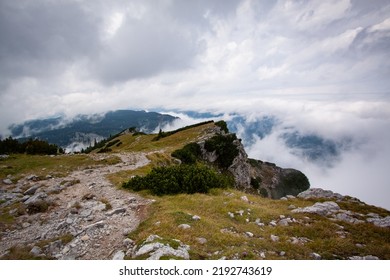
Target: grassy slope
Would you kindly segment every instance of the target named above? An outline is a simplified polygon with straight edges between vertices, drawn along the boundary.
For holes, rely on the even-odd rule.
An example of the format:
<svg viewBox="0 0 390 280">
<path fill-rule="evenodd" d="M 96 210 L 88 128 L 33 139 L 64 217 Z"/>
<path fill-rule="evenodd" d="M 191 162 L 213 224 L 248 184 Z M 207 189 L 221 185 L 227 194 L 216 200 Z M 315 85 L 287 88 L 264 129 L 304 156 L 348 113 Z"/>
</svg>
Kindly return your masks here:
<svg viewBox="0 0 390 280">
<path fill-rule="evenodd" d="M 230 259 L 259 259 L 264 252 L 266 259 L 310 259 L 313 251 L 327 259 L 342 258 L 357 255 L 375 255 L 382 259 L 390 259 L 390 229 L 384 229 L 368 224 L 352 225 L 344 222 L 334 221 L 315 215 L 294 214 L 287 208 L 291 204 L 300 207 L 311 205 L 316 201 L 296 199 L 289 201 L 277 201 L 247 194 L 231 189 L 214 190 L 209 194 L 180 195 L 174 196 L 154 197 L 146 193 L 141 194 L 156 200 L 148 209 L 149 216 L 131 236 L 138 244 L 151 234 L 157 234 L 166 239 L 178 239 L 191 246 L 191 259 L 218 259 L 224 256 Z M 109 179 L 118 186 L 134 174 L 146 174 L 153 166 L 171 163 L 170 153 L 190 142 L 195 141 L 214 124 L 208 124 L 183 131 L 157 141 L 152 141 L 155 135 L 141 135 L 137 136 L 125 135 L 119 137 L 122 143 L 119 147 L 113 146 L 112 153 L 123 152 L 145 152 L 152 162 L 147 166 L 131 171 L 110 174 Z M 29 174 L 63 176 L 76 169 L 99 164 L 114 164 L 118 159 L 114 157 L 104 161 L 95 161 L 86 155 L 62 156 L 53 157 L 16 155 L 6 160 L 0 160 L 0 178 L 5 178 L 9 173 L 16 179 Z M 385 216 L 390 213 L 383 209 L 354 202 L 341 202 L 340 208 L 366 214 L 372 212 Z M 298 222 L 285 227 L 280 226 L 274 227 L 268 225 L 270 221 L 279 219 L 280 215 L 295 218 Z M 295 245 L 290 242 L 291 237 L 305 237 L 312 240 L 304 245 Z M 181 231 L 177 226 L 183 223 L 191 224 L 191 229 Z M 243 216 L 236 214 L 234 218 L 228 216 L 228 212 L 234 212 L 244 210 Z M 2 216 L 3 223 L 12 223 L 12 217 Z M 258 218 L 266 225 L 261 228 L 253 222 Z M 207 238 L 207 243 L 202 245 L 196 240 L 200 237 Z M 270 238 L 271 234 L 279 237 L 279 242 L 272 242 Z M 201 221 L 192 221 L 192 215 L 201 216 Z M 240 199 L 244 194 L 249 198 L 250 204 Z M 346 238 L 340 238 L 339 231 L 344 231 Z M 246 232 L 254 233 L 254 237 L 247 237 Z M 357 243 L 365 245 L 361 248 L 357 247 Z M 285 252 L 285 256 L 280 256 L 281 251 Z"/>
<path fill-rule="evenodd" d="M 143 222 L 137 231 L 129 236 L 138 242 L 142 241 L 152 234 L 156 234 L 166 239 L 178 239 L 191 246 L 191 259 L 218 259 L 224 256 L 230 259 L 259 259 L 263 251 L 267 259 L 310 259 L 313 252 L 320 254 L 324 259 L 341 259 L 357 255 L 375 255 L 382 259 L 390 259 L 390 230 L 377 227 L 370 224 L 353 225 L 338 221 L 334 222 L 326 218 L 316 215 L 293 214 L 287 207 L 291 204 L 300 207 L 312 205 L 315 201 L 307 201 L 299 199 L 288 201 L 274 200 L 246 194 L 238 191 L 229 189 L 230 190 L 215 190 L 209 194 L 182 195 L 158 197 L 153 197 L 157 201 L 151 206 L 149 218 Z M 389 212 L 376 207 L 364 206 L 349 202 L 343 204 L 343 210 L 356 209 L 363 211 L 367 207 L 370 212 L 389 215 Z M 273 220 L 279 221 L 281 215 L 294 218 L 299 222 L 284 226 L 273 227 L 268 224 Z M 291 237 L 305 237 L 312 240 L 304 245 L 295 245 L 290 242 Z M 184 222 L 192 226 L 189 230 L 182 230 L 177 227 Z M 196 239 L 200 237 L 206 238 L 208 242 L 203 245 L 199 244 Z M 342 239 L 337 232 L 343 227 L 347 237 Z M 244 209 L 243 215 L 235 214 L 234 218 L 229 217 L 228 212 L 234 213 Z M 275 235 L 281 239 L 277 242 L 272 242 L 270 236 Z M 197 215 L 201 217 L 200 221 L 191 220 L 192 215 Z M 240 200 L 244 194 L 249 198 L 250 203 Z M 261 227 L 254 222 L 258 219 L 266 225 Z M 254 233 L 254 237 L 247 237 L 246 232 Z M 358 243 L 366 245 L 362 248 L 356 247 Z M 279 255 L 282 251 L 287 253 L 283 256 Z M 229 232 L 220 232 L 224 229 Z"/>
<path fill-rule="evenodd" d="M 143 193 L 157 201 L 149 208 L 149 216 L 131 236 L 139 244 L 151 234 L 157 234 L 167 240 L 178 239 L 191 246 L 191 259 L 217 259 L 224 256 L 230 259 L 259 259 L 263 252 L 267 259 L 310 259 L 313 252 L 320 254 L 323 258 L 330 259 L 346 258 L 352 256 L 375 255 L 382 259 L 390 259 L 390 230 L 376 227 L 370 224 L 352 225 L 347 223 L 334 221 L 315 215 L 294 214 L 287 208 L 291 204 L 300 207 L 312 205 L 315 201 L 296 199 L 292 201 L 278 201 L 242 193 L 236 190 L 214 190 L 209 194 L 183 195 L 156 197 Z M 110 179 L 118 185 L 132 175 L 144 175 L 154 166 L 171 163 L 170 153 L 190 142 L 196 141 L 213 123 L 202 126 L 183 131 L 157 141 L 151 141 L 156 135 L 134 136 L 125 135 L 120 137 L 122 145 L 114 148 L 113 152 L 123 151 L 148 153 L 151 164 L 138 170 L 111 175 Z M 345 210 L 350 210 L 366 214 L 372 212 L 383 216 L 390 215 L 388 211 L 383 209 L 353 202 L 343 202 L 339 205 Z M 298 222 L 285 227 L 281 226 L 273 227 L 268 225 L 271 220 L 280 220 L 280 215 L 295 218 Z M 305 237 L 311 240 L 306 245 L 290 243 L 291 237 Z M 190 230 L 181 230 L 177 226 L 184 223 L 191 225 Z M 229 217 L 228 212 L 234 213 L 240 210 L 244 210 L 243 216 L 236 214 L 234 218 Z M 196 240 L 200 237 L 207 238 L 207 243 L 202 245 Z M 279 237 L 279 242 L 272 242 L 270 238 L 271 234 Z M 260 227 L 254 223 L 258 218 L 266 226 Z M 240 199 L 244 194 L 250 199 L 250 204 Z M 201 217 L 201 221 L 192 221 L 192 215 L 197 215 Z M 339 235 L 340 230 L 345 232 L 345 239 Z M 254 233 L 254 237 L 247 237 L 246 232 Z M 357 243 L 365 245 L 361 248 L 357 247 Z M 287 253 L 283 256 L 279 255 L 282 251 Z"/>
</svg>

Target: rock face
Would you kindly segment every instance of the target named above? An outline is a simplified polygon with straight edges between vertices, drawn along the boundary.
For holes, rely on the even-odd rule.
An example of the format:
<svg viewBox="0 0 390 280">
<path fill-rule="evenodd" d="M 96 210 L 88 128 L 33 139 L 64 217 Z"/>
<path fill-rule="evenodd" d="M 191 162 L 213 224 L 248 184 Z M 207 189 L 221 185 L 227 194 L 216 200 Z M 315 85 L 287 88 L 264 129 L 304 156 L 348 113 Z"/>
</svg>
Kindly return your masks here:
<svg viewBox="0 0 390 280">
<path fill-rule="evenodd" d="M 235 147 L 235 156 L 230 164 L 226 169 L 233 175 L 235 183 L 235 187 L 246 192 L 260 194 L 260 195 L 277 199 L 287 195 L 296 195 L 308 189 L 310 184 L 307 178 L 302 172 L 291 168 L 286 169 L 279 167 L 272 163 L 264 162 L 259 160 L 249 159 L 241 140 L 236 138 L 235 134 L 228 133 L 218 130 L 213 130 L 207 137 L 203 137 L 202 141 L 198 142 L 201 152 L 201 158 L 206 161 L 216 164 L 220 161 L 219 157 L 223 158 L 229 158 L 230 154 L 233 153 L 231 147 Z M 206 149 L 207 141 L 217 135 L 225 139 L 232 139 L 230 143 L 226 144 L 226 142 L 221 141 L 224 147 L 221 151 L 228 153 L 227 157 L 219 151 Z M 221 167 L 219 163 L 219 168 L 224 169 L 224 167 Z"/>
<path fill-rule="evenodd" d="M 251 167 L 248 161 L 248 157 L 246 152 L 242 144 L 239 140 L 236 140 L 232 143 L 237 147 L 238 153 L 238 155 L 234 158 L 233 162 L 228 168 L 228 169 L 233 175 L 235 180 L 236 186 L 246 189 L 251 188 L 250 181 Z"/>
</svg>

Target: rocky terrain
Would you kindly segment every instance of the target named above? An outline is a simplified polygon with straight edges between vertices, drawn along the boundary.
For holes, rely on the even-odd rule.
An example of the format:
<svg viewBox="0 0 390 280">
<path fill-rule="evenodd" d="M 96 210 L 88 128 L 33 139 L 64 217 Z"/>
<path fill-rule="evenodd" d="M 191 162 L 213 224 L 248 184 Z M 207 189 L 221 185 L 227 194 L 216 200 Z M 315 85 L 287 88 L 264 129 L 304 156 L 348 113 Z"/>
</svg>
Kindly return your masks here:
<svg viewBox="0 0 390 280">
<path fill-rule="evenodd" d="M 140 135 L 124 134 L 118 137 L 110 152 L 73 155 L 30 157 L 20 155 L 2 156 L 0 160 L 0 171 L 2 176 L 0 183 L 0 259 L 331 259 L 390 259 L 390 211 L 369 205 L 357 199 L 320 188 L 307 189 L 306 183 L 298 170 L 280 168 L 271 163 L 248 159 L 244 148 L 239 140 L 234 140 L 233 145 L 239 149 L 230 166 L 221 172 L 231 172 L 235 185 L 225 189 L 214 189 L 207 194 L 183 194 L 164 196 L 154 196 L 147 192 L 135 193 L 119 187 L 133 176 L 147 174 L 152 167 L 180 164 L 180 160 L 171 157 L 171 153 L 189 143 L 198 143 L 202 149 L 201 158 L 213 164 L 218 162 L 218 151 L 206 151 L 204 142 L 222 131 L 212 123 L 181 131 L 156 141 L 154 135 Z"/>
<path fill-rule="evenodd" d="M 131 244 L 126 239 L 126 235 L 137 227 L 144 215 L 144 208 L 153 201 L 114 187 L 105 177 L 105 175 L 123 170 L 131 170 L 146 165 L 149 161 L 144 154 L 122 153 L 116 155 L 123 161 L 113 166 L 101 166 L 75 171 L 66 177 L 56 178 L 49 175 L 43 179 L 33 174 L 13 182 L 12 177 L 3 180 L 2 192 L 0 194 L 1 205 L 3 209 L 16 204 L 17 208 L 13 207 L 9 214 L 15 216 L 16 222 L 15 228 L 6 230 L 2 233 L 0 247 L 0 255 L 6 255 L 12 247 L 23 244 L 32 247 L 31 254 L 37 257 L 61 259 L 108 259 L 113 257 L 117 251 L 124 250 Z M 97 161 L 106 155 L 92 155 Z M 45 212 L 43 208 L 48 208 Z"/>
</svg>

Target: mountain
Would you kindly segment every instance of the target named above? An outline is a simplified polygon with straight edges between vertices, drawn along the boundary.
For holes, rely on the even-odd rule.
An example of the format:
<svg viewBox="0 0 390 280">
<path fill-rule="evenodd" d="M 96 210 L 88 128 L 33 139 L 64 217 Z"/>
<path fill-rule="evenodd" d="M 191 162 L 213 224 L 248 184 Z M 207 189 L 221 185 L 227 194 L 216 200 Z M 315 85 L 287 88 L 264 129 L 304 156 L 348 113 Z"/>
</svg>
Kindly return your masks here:
<svg viewBox="0 0 390 280">
<path fill-rule="evenodd" d="M 142 131 L 149 133 L 159 127 L 172 122 L 177 118 L 169 115 L 152 112 L 125 110 L 118 110 L 105 113 L 102 115 L 80 115 L 69 121 L 61 117 L 39 120 L 31 120 L 21 124 L 11 125 L 10 130 L 13 138 L 36 138 L 44 140 L 67 149 L 68 151 L 79 150 L 94 143 L 95 140 L 99 141 L 110 136 L 118 133 L 127 128 L 134 127 Z"/>
<path fill-rule="evenodd" d="M 318 188 L 308 188 L 308 178 L 298 170 L 279 167 L 271 163 L 248 158 L 240 140 L 227 129 L 226 123 L 209 121 L 168 132 L 161 131 L 157 134 L 144 134 L 127 130 L 108 141 L 104 145 L 87 154 L 71 154 L 51 156 L 30 156 L 23 153 L 0 157 L 0 259 L 225 259 L 229 260 L 250 259 L 256 260 L 271 259 L 361 259 L 390 259 L 390 212 L 382 208 L 366 204 L 358 199 Z"/>
</svg>

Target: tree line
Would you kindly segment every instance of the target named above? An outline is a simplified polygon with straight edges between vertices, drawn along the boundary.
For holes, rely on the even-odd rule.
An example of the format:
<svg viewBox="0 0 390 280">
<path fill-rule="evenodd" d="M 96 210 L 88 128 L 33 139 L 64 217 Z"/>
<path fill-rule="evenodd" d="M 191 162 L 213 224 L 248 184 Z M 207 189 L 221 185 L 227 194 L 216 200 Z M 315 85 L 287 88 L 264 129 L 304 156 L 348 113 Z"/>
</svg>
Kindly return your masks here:
<svg viewBox="0 0 390 280">
<path fill-rule="evenodd" d="M 33 155 L 54 155 L 59 153 L 63 154 L 65 152 L 64 149 L 54 144 L 51 144 L 46 141 L 37 139 L 29 139 L 26 141 L 21 142 L 16 139 L 13 139 L 11 136 L 0 141 L 0 154 L 8 154 L 23 153 Z"/>
</svg>

